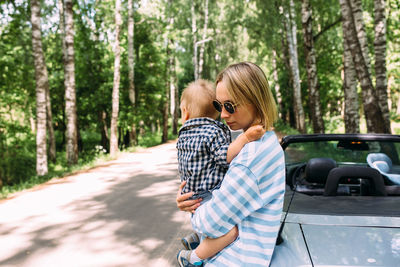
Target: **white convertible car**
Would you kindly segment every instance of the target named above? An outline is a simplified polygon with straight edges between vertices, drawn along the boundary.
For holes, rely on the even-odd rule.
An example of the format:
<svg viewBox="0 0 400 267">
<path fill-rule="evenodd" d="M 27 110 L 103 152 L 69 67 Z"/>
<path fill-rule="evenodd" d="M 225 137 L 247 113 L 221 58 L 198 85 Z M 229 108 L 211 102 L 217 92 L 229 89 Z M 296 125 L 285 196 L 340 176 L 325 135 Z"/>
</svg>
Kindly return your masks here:
<svg viewBox="0 0 400 267">
<path fill-rule="evenodd" d="M 313 135 L 296 135 L 283 137 L 281 144 L 285 152 L 286 166 L 286 192 L 280 232 L 270 266 L 274 267 L 291 266 L 388 266 L 393 267 L 400 266 L 400 136 L 380 134 L 346 134 L 340 135 L 317 134 Z"/>
</svg>

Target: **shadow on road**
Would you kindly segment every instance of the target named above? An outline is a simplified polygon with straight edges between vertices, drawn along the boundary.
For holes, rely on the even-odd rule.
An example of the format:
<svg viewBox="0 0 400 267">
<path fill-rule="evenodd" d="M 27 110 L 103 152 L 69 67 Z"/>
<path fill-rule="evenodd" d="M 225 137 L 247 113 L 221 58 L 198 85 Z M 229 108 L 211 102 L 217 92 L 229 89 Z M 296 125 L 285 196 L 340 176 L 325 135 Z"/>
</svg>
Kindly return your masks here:
<svg viewBox="0 0 400 267">
<path fill-rule="evenodd" d="M 0 205 L 0 211 L 3 215 L 10 214 L 6 219 L 0 219 L 0 266 L 71 266 L 175 266 L 175 256 L 179 246 L 179 239 L 190 231 L 190 221 L 188 215 L 178 211 L 174 202 L 179 182 L 174 144 L 168 144 L 140 153 L 134 153 L 118 160 L 109 166 L 96 168 L 88 172 L 69 178 L 70 183 L 55 184 L 41 190 L 27 193 Z"/>
</svg>

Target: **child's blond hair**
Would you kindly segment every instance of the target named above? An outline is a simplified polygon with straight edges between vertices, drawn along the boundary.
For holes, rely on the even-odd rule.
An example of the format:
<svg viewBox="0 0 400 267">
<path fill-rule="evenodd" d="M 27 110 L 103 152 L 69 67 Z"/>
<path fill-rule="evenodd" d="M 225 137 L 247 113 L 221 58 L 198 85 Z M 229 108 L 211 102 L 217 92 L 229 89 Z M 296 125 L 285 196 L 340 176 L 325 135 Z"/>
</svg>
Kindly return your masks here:
<svg viewBox="0 0 400 267">
<path fill-rule="evenodd" d="M 219 113 L 214 107 L 212 101 L 216 98 L 215 87 L 213 83 L 209 81 L 201 79 L 199 79 L 190 83 L 183 91 L 181 97 L 181 106 L 184 106 L 188 111 L 190 115 L 190 118 L 207 117 L 215 119 L 217 118 Z"/>
</svg>

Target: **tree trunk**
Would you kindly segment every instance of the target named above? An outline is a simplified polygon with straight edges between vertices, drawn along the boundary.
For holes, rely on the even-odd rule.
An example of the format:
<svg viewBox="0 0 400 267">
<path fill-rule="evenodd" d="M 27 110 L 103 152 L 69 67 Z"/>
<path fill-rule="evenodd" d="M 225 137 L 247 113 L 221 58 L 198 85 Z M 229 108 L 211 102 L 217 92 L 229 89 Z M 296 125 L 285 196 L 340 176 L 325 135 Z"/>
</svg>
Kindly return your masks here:
<svg viewBox="0 0 400 267">
<path fill-rule="evenodd" d="M 63 62 L 65 67 L 65 63 L 67 56 L 67 51 L 65 41 L 65 25 L 64 20 L 65 22 L 64 15 L 65 17 L 64 10 L 64 4 L 63 0 L 58 0 L 59 18 L 59 22 L 60 24 L 59 29 L 62 42 L 63 56 Z"/>
<path fill-rule="evenodd" d="M 3 131 L 5 131 L 4 130 L 0 128 L 0 158 L 4 158 L 8 153 L 6 143 L 6 138 Z M 0 190 L 3 186 L 5 181 L 6 180 L 4 176 L 3 171 L 0 171 Z"/>
<path fill-rule="evenodd" d="M 371 75 L 371 61 L 369 56 L 368 47 L 368 41 L 365 29 L 364 21 L 363 16 L 363 11 L 362 7 L 361 0 L 348 0 L 348 4 L 349 2 L 352 12 L 352 16 L 354 23 L 356 31 L 356 35 L 362 51 L 362 55 L 364 59 L 365 63 L 368 68 L 368 71 Z"/>
<path fill-rule="evenodd" d="M 98 115 L 99 117 L 101 127 L 100 132 L 101 130 L 101 144 L 104 149 L 106 149 L 107 152 L 109 152 L 109 137 L 107 123 L 106 117 L 107 119 L 107 113 L 104 111 L 100 111 Z"/>
<path fill-rule="evenodd" d="M 119 41 L 120 35 L 120 27 L 122 23 L 121 14 L 120 15 L 121 7 L 121 0 L 116 0 L 115 5 L 115 25 L 116 23 L 115 32 L 115 38 L 114 51 L 115 55 L 114 66 L 114 75 L 112 97 L 112 110 L 111 123 L 110 152 L 111 156 L 115 156 L 118 151 L 118 124 L 119 102 L 119 95 L 120 73 L 120 45 Z"/>
<path fill-rule="evenodd" d="M 397 106 L 396 113 L 399 118 L 400 114 L 399 116 L 400 113 L 400 96 L 397 101 Z"/>
<path fill-rule="evenodd" d="M 281 119 L 284 120 L 283 117 L 282 110 L 283 112 L 282 97 L 280 90 L 279 78 L 278 74 L 277 61 L 277 54 L 275 49 L 273 49 L 272 52 L 272 61 L 273 75 L 275 94 L 276 92 L 277 103 L 279 108 L 278 109 L 280 116 Z"/>
<path fill-rule="evenodd" d="M 196 22 L 195 5 L 195 1 L 191 1 L 191 6 L 192 24 L 192 29 L 193 47 L 193 56 L 194 74 L 194 78 L 196 81 L 199 77 L 198 70 L 197 51 L 197 29 Z"/>
<path fill-rule="evenodd" d="M 29 121 L 30 127 L 32 132 L 36 132 L 36 122 L 33 116 L 33 108 L 31 104 L 29 107 Z"/>
<path fill-rule="evenodd" d="M 369 69 L 369 61 L 368 54 L 365 49 L 366 49 L 364 38 L 365 32 L 363 25 L 362 16 L 358 15 L 362 12 L 361 3 L 357 0 L 339 0 L 340 2 L 341 9 L 343 20 L 344 37 L 349 46 L 351 52 L 354 65 L 358 79 L 360 82 L 362 90 L 364 112 L 367 124 L 367 128 L 368 132 L 384 133 L 386 130 L 381 110 L 378 104 Z"/>
<path fill-rule="evenodd" d="M 135 102 L 135 95 L 134 76 L 134 67 L 135 63 L 134 58 L 134 26 L 133 5 L 133 0 L 128 0 L 128 51 L 129 77 L 129 98 L 133 106 L 134 106 Z"/>
<path fill-rule="evenodd" d="M 138 138 L 136 132 L 136 125 L 133 123 L 131 127 L 132 127 L 129 133 L 130 142 L 130 146 L 134 146 L 138 144 Z"/>
<path fill-rule="evenodd" d="M 170 77 L 171 81 L 170 82 L 171 110 L 173 126 L 173 134 L 177 134 L 178 132 L 179 106 L 179 94 L 178 90 L 176 73 L 176 69 L 175 65 L 176 65 L 175 53 L 173 52 L 170 59 L 171 59 L 170 64 Z M 172 41 L 171 39 L 171 43 L 174 48 L 175 46 L 173 39 Z M 172 51 L 175 51 L 175 47 L 174 50 Z"/>
<path fill-rule="evenodd" d="M 37 0 L 31 0 L 31 12 L 32 34 L 32 45 L 35 67 L 36 91 L 36 114 L 37 119 L 36 136 L 36 169 L 37 175 L 42 176 L 48 173 L 47 149 L 46 138 L 46 88 L 48 88 L 48 75 L 42 48 L 40 16 L 40 2 Z"/>
<path fill-rule="evenodd" d="M 302 101 L 301 90 L 299 69 L 298 65 L 297 42 L 297 35 L 296 37 L 297 27 L 294 18 L 294 5 L 293 0 L 290 0 L 290 5 L 289 10 L 286 10 L 285 13 L 286 21 L 285 19 L 287 37 L 289 52 L 290 65 L 293 81 L 293 91 L 294 109 L 296 124 L 296 129 L 301 133 L 306 133 L 305 124 L 305 118 L 304 111 L 302 105 Z"/>
<path fill-rule="evenodd" d="M 134 123 L 132 126 L 131 137 L 134 142 L 134 146 L 135 145 L 139 144 L 138 133 L 140 134 L 141 129 L 141 125 L 137 126 L 138 125 Z M 139 45 L 135 51 L 136 57 L 136 61 L 139 62 L 140 62 L 140 57 L 139 59 L 140 51 L 140 47 Z M 139 123 L 140 124 L 141 120 Z"/>
<path fill-rule="evenodd" d="M 375 57 L 375 64 L 376 86 L 376 90 L 379 103 L 381 109 L 385 124 L 386 132 L 391 134 L 390 117 L 388 102 L 387 86 L 386 67 L 386 19 L 385 12 L 386 0 L 374 0 L 374 13 L 375 35 L 374 45 Z"/>
<path fill-rule="evenodd" d="M 54 133 L 54 129 L 52 119 L 51 101 L 50 96 L 49 88 L 47 85 L 46 90 L 46 108 L 47 120 L 47 124 L 49 147 L 49 158 L 52 162 L 56 163 L 56 142 Z"/>
<path fill-rule="evenodd" d="M 178 130 L 179 126 L 178 121 L 180 116 L 179 115 L 180 110 L 179 109 L 179 104 L 178 87 L 175 82 L 174 91 L 175 89 L 175 105 L 173 119 L 173 134 L 176 135 L 178 134 Z M 175 71 L 175 76 L 174 80 L 176 81 L 176 73 Z"/>
<path fill-rule="evenodd" d="M 209 1 L 207 0 L 205 0 L 204 15 L 204 24 L 202 40 L 206 40 L 207 36 L 208 24 L 208 12 L 209 14 L 208 5 Z M 199 61 L 198 72 L 198 78 L 202 78 L 203 67 L 204 63 L 204 57 L 205 43 L 202 43 L 200 47 Z"/>
<path fill-rule="evenodd" d="M 309 102 L 311 114 L 311 119 L 313 127 L 314 133 L 325 133 L 324 124 L 322 116 L 318 82 L 317 69 L 316 59 L 314 47 L 312 27 L 312 11 L 311 6 L 309 0 L 302 0 L 302 22 L 303 28 L 304 46 L 306 61 L 306 66 L 308 82 L 309 98 Z"/>
<path fill-rule="evenodd" d="M 164 143 L 168 141 L 168 121 L 169 107 L 171 84 L 170 71 L 171 73 L 169 66 L 171 62 L 170 57 L 171 59 L 172 54 L 170 50 L 169 43 L 169 39 L 167 42 L 167 60 L 166 77 L 167 77 L 166 81 L 165 100 L 163 108 L 163 128 L 162 139 L 162 143 Z"/>
<path fill-rule="evenodd" d="M 293 75 L 291 69 L 289 55 L 289 48 L 287 38 L 287 26 L 286 19 L 284 16 L 282 25 L 283 24 L 281 29 L 279 29 L 279 33 L 281 37 L 282 55 L 283 62 L 288 73 L 289 78 L 288 82 L 288 86 L 289 88 L 293 88 Z M 294 115 L 293 106 L 294 105 L 286 103 L 282 102 L 282 116 L 283 122 L 288 123 L 292 128 L 296 128 L 296 123 L 294 119 Z M 294 102 L 293 95 L 294 94 L 290 94 L 288 100 L 289 103 L 293 103 Z M 287 89 L 288 92 L 291 89 Z M 283 10 L 283 8 L 279 9 Z"/>
<path fill-rule="evenodd" d="M 344 52 L 343 57 L 344 66 L 343 75 L 344 76 L 343 81 L 344 99 L 345 105 L 344 109 L 344 113 L 345 133 L 360 133 L 360 128 L 359 121 L 360 123 L 359 106 L 357 88 L 357 80 L 354 65 L 352 60 L 352 56 L 347 43 L 344 39 L 343 41 L 343 48 Z"/>
<path fill-rule="evenodd" d="M 74 44 L 74 33 L 73 10 L 73 0 L 65 0 L 65 41 L 66 55 L 64 68 L 65 74 L 65 107 L 67 124 L 66 131 L 66 149 L 67 161 L 69 165 L 76 164 L 78 160 L 78 145 L 76 103 L 75 79 Z"/>
<path fill-rule="evenodd" d="M 134 47 L 134 13 L 133 0 L 128 0 L 128 53 L 129 75 L 129 98 L 131 102 L 133 111 L 135 107 L 136 95 L 134 81 L 134 70 L 135 62 L 134 58 L 135 54 Z M 129 145 L 132 146 L 137 145 L 136 127 L 133 122 L 132 128 L 129 134 Z"/>
<path fill-rule="evenodd" d="M 168 60 L 167 68 L 169 68 L 169 72 L 167 72 L 167 79 L 169 79 L 169 85 L 170 93 L 169 91 L 170 99 L 170 113 L 172 116 L 172 130 L 173 134 L 177 134 L 178 130 L 179 108 L 179 95 L 177 83 L 176 70 L 175 46 L 175 42 L 173 38 L 169 38 L 168 43 L 169 47 L 167 49 L 170 53 Z M 169 28 L 174 30 L 174 25 L 175 21 L 173 16 L 171 12 L 172 8 L 171 9 L 173 0 L 169 0 L 169 5 L 170 9 L 169 16 Z"/>
</svg>

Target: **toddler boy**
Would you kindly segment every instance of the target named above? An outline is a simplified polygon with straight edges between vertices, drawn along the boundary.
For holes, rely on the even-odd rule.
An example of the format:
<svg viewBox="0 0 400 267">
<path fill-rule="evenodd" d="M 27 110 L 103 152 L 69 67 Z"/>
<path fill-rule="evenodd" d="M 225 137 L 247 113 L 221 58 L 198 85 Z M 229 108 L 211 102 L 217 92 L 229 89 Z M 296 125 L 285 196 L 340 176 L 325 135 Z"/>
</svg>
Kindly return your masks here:
<svg viewBox="0 0 400 267">
<path fill-rule="evenodd" d="M 216 120 L 220 113 L 213 106 L 212 101 L 216 98 L 214 86 L 211 82 L 201 79 L 189 84 L 182 93 L 180 106 L 181 112 L 182 127 L 179 132 L 179 136 L 177 144 L 180 180 L 187 182 L 181 193 L 194 192 L 193 199 L 202 198 L 204 202 L 212 197 L 212 191 L 218 188 L 222 181 L 232 159 L 238 154 L 246 143 L 259 139 L 264 133 L 262 126 L 258 125 L 250 127 L 247 131 L 239 136 L 231 144 L 231 137 L 229 128 L 224 124 Z M 238 234 L 237 227 L 234 227 L 225 235 L 216 239 L 206 238 L 200 243 L 198 235 L 195 233 L 182 239 L 182 241 L 187 250 L 181 250 L 177 255 L 180 266 L 198 266 L 202 265 L 202 260 L 213 256 L 235 240 Z"/>
</svg>

